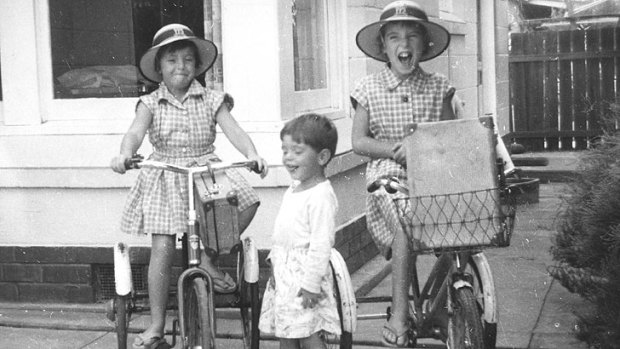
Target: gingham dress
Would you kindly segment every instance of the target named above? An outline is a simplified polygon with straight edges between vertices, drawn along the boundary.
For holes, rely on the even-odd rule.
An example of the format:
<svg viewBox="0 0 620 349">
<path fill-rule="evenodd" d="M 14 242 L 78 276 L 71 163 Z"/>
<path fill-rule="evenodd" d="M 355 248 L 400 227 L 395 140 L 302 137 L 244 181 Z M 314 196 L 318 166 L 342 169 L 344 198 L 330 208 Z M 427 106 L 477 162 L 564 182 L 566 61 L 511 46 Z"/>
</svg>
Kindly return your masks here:
<svg viewBox="0 0 620 349">
<path fill-rule="evenodd" d="M 361 106 L 369 112 L 369 131 L 371 136 L 377 140 L 389 142 L 401 142 L 407 134 L 406 126 L 415 123 L 439 121 L 441 116 L 443 100 L 451 86 L 446 77 L 435 73 L 428 73 L 419 68 L 406 80 L 400 80 L 387 66 L 378 73 L 367 76 L 362 79 L 351 94 L 351 100 L 354 108 Z M 367 226 L 376 244 L 383 255 L 389 259 L 391 254 L 391 246 L 396 231 L 402 228 L 400 222 L 397 208 L 393 200 L 395 194 L 391 195 L 381 189 L 367 196 L 366 202 L 367 210 Z M 382 158 L 372 160 L 368 163 L 366 173 L 367 185 L 382 177 L 396 177 L 406 186 L 407 175 L 405 169 L 392 159 Z M 411 239 L 411 231 L 406 229 Z"/>
<path fill-rule="evenodd" d="M 208 161 L 220 161 L 214 153 L 215 148 L 213 144 L 216 136 L 216 113 L 224 103 L 231 110 L 233 106 L 233 98 L 225 93 L 204 88 L 194 79 L 182 103 L 175 98 L 162 83 L 158 89 L 150 94 L 140 97 L 139 103 L 144 103 L 154 116 L 148 131 L 149 140 L 155 150 L 149 159 L 185 166 L 203 165 Z M 131 234 L 181 234 L 187 231 L 187 200 L 188 196 L 186 175 L 152 168 L 142 168 L 130 192 L 126 201 L 121 223 L 121 231 Z M 233 169 L 225 172 L 230 180 L 232 188 L 237 191 L 239 200 L 238 210 L 242 211 L 255 203 L 259 202 L 256 192 L 242 176 Z"/>
</svg>

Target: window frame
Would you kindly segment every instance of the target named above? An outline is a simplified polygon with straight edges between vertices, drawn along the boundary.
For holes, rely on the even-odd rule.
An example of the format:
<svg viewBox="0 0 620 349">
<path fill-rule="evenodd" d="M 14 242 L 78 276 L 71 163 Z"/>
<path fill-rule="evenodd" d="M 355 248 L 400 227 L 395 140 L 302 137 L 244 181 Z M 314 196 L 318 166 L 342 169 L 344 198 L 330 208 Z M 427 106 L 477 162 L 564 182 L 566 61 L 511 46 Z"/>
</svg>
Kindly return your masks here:
<svg viewBox="0 0 620 349">
<path fill-rule="evenodd" d="M 43 121 L 89 120 L 93 121 L 104 120 L 126 119 L 128 117 L 133 117 L 134 108 L 139 97 L 94 98 L 60 99 L 54 99 L 54 88 L 52 66 L 52 59 L 50 10 L 48 1 L 35 1 L 37 14 L 35 24 L 38 31 L 39 66 L 43 68 L 40 72 L 39 79 L 41 90 L 41 96 L 42 102 L 47 104 L 45 110 L 48 110 Z"/>
<path fill-rule="evenodd" d="M 282 78 L 280 82 L 282 118 L 286 120 L 303 113 L 312 112 L 322 113 L 334 119 L 346 117 L 346 108 L 345 99 L 348 74 L 346 35 L 346 2 L 322 0 L 327 13 L 325 21 L 327 42 L 326 53 L 327 68 L 326 66 L 327 88 L 314 90 L 300 91 L 295 91 L 292 15 L 292 1 L 278 1 L 278 15 L 280 39 L 280 74 Z"/>
</svg>

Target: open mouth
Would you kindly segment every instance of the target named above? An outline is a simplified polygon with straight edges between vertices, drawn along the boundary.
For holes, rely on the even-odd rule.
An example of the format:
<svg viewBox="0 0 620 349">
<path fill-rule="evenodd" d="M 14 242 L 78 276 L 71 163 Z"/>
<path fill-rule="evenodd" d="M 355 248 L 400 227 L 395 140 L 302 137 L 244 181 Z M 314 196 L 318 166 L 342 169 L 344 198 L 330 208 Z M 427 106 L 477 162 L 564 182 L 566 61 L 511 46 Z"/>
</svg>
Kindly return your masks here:
<svg viewBox="0 0 620 349">
<path fill-rule="evenodd" d="M 410 52 L 400 52 L 397 57 L 401 63 L 401 64 L 409 66 L 411 65 L 413 56 Z"/>
</svg>

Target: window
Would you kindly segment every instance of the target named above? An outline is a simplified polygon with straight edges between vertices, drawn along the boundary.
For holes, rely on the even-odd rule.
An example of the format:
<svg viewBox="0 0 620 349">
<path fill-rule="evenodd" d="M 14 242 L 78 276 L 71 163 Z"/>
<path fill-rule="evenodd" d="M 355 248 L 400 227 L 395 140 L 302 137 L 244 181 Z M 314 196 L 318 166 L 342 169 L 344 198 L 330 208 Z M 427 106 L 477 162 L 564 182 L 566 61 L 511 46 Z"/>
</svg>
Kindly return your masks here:
<svg viewBox="0 0 620 349">
<path fill-rule="evenodd" d="M 297 0 L 294 4 L 292 11 L 293 19 L 293 44 L 295 76 L 295 91 L 323 89 L 327 87 L 326 74 L 327 65 L 326 56 L 327 45 L 326 28 L 326 10 L 323 1 L 319 0 Z"/>
<path fill-rule="evenodd" d="M 189 27 L 198 35 L 204 34 L 203 5 L 201 0 L 188 1 L 172 0 L 49 0 L 51 49 L 54 95 L 54 99 L 63 99 L 93 97 L 105 98 L 114 97 L 134 97 L 154 89 L 158 86 L 142 76 L 137 67 L 140 57 L 151 45 L 152 37 L 161 26 L 174 22 L 183 23 Z"/>
<path fill-rule="evenodd" d="M 344 73 L 346 61 L 346 49 L 343 24 L 347 21 L 343 16 L 346 2 L 322 0 L 293 0 L 280 2 L 281 18 L 283 23 L 280 27 L 282 32 L 281 59 L 281 75 L 292 80 L 282 84 L 283 102 L 283 116 L 287 118 L 309 111 L 315 111 L 330 114 L 337 111 L 342 111 L 344 103 Z"/>
</svg>

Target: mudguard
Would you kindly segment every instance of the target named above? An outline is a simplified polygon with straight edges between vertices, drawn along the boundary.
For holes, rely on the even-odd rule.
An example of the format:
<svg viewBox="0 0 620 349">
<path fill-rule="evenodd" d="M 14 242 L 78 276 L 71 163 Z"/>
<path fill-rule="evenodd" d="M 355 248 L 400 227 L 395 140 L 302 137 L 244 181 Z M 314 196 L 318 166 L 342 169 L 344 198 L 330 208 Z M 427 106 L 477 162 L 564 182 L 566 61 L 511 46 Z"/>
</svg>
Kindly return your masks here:
<svg viewBox="0 0 620 349">
<path fill-rule="evenodd" d="M 496 324 L 498 321 L 498 309 L 497 298 L 494 283 L 494 281 L 490 266 L 486 257 L 483 253 L 476 253 L 471 256 L 472 261 L 475 263 L 481 280 L 484 297 L 484 311 L 483 318 L 487 323 Z"/>
<path fill-rule="evenodd" d="M 258 282 L 259 276 L 259 262 L 258 251 L 254 242 L 249 236 L 243 240 L 244 260 L 244 280 L 248 283 L 253 283 Z"/>
<path fill-rule="evenodd" d="M 335 249 L 331 249 L 330 263 L 334 272 L 336 285 L 333 286 L 338 288 L 341 299 L 343 323 L 343 331 L 352 333 L 355 331 L 357 322 L 357 306 L 355 294 L 348 269 L 346 264 L 340 253 Z"/>
<path fill-rule="evenodd" d="M 129 247 L 126 243 L 118 242 L 114 246 L 114 266 L 115 286 L 116 294 L 120 296 L 125 296 L 131 293 L 133 289 L 131 268 L 130 266 Z"/>
</svg>

